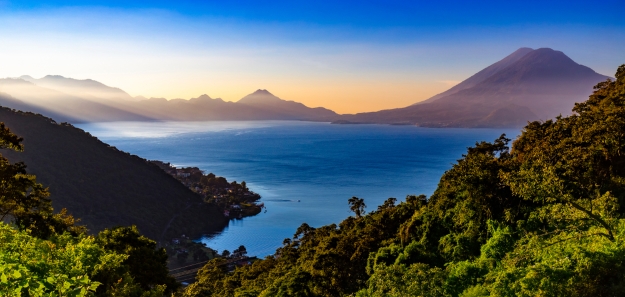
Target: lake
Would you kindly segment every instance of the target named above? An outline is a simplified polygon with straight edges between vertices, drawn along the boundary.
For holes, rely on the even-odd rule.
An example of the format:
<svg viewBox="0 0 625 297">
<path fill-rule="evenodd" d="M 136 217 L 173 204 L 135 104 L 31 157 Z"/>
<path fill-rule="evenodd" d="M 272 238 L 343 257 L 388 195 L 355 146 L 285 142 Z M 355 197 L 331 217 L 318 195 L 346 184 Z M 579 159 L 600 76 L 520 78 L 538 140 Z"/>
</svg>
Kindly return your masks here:
<svg viewBox="0 0 625 297">
<path fill-rule="evenodd" d="M 305 222 L 314 227 L 339 222 L 350 215 L 347 200 L 353 196 L 364 198 L 368 210 L 373 210 L 391 196 L 401 201 L 408 195 L 432 194 L 442 174 L 477 141 L 492 141 L 504 132 L 512 139 L 521 132 L 517 129 L 424 128 L 412 126 L 370 125 L 334 125 L 327 123 L 288 121 L 250 121 L 246 122 L 120 122 L 77 124 L 76 126 L 89 132 L 103 141 L 120 149 L 147 159 L 169 162 L 176 166 L 193 166 L 237 182 L 245 181 L 251 190 L 261 195 L 267 211 L 253 217 L 231 220 L 227 229 L 215 234 L 208 234 L 198 239 L 220 252 L 226 249 L 231 251 L 244 244 L 249 254 L 262 257 L 271 254 Z"/>
</svg>

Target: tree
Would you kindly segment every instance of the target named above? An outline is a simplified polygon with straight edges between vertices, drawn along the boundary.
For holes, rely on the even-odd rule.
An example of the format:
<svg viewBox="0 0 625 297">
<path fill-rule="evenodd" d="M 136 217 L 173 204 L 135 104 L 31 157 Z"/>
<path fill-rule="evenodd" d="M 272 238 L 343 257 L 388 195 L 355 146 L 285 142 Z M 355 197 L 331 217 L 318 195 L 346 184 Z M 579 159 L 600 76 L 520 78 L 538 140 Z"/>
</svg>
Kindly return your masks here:
<svg viewBox="0 0 625 297">
<path fill-rule="evenodd" d="M 291 239 L 286 239 L 274 255 L 228 272 L 213 263 L 204 267 L 198 275 L 198 281 L 188 288 L 184 296 L 491 296 L 625 296 L 625 143 L 625 65 L 616 73 L 617 80 L 600 83 L 589 100 L 576 106 L 575 115 L 550 121 L 529 123 L 510 149 L 510 140 L 504 134 L 493 142 L 479 142 L 443 175 L 435 192 L 429 199 L 424 196 L 409 196 L 397 206 L 391 198 L 375 211 L 364 215 L 364 201 L 356 196 L 347 201 L 355 215 L 339 223 L 315 228 L 302 224 Z"/>
<path fill-rule="evenodd" d="M 382 247 L 375 259 L 391 258 L 377 266 L 368 282 L 369 288 L 360 292 L 357 296 L 391 296 L 424 295 L 435 292 L 437 296 L 618 296 L 625 294 L 624 236 L 625 232 L 625 111 L 625 64 L 617 70 L 616 80 L 599 83 L 588 101 L 576 105 L 572 116 L 528 124 L 509 152 L 502 141 L 478 144 L 444 175 L 424 211 L 416 213 L 406 227 L 414 236 L 411 244 L 430 244 L 426 251 L 441 253 L 447 261 L 422 271 L 426 274 L 444 268 L 437 284 L 431 288 L 433 277 L 422 278 L 415 274 L 422 258 L 408 268 L 401 259 L 408 247 L 393 262 L 389 251 Z M 427 290 L 411 291 L 411 285 L 426 286 Z M 421 236 L 429 232 L 434 236 Z"/>
<path fill-rule="evenodd" d="M 30 230 L 32 235 L 42 238 L 48 238 L 53 234 L 67 231 L 75 235 L 84 232 L 86 228 L 74 225 L 77 221 L 64 209 L 54 215 L 48 189 L 41 184 L 36 182 L 36 176 L 27 174 L 25 164 L 20 162 L 12 164 L 0 154 L 0 221 L 9 221 L 14 223 L 22 230 L 26 229 Z M 0 122 L 0 148 L 23 151 L 22 139 L 10 131 L 4 124 Z"/>
<path fill-rule="evenodd" d="M 13 133 L 6 127 L 4 123 L 0 122 L 0 148 L 7 149 L 11 149 L 17 151 L 23 151 L 23 145 L 21 144 L 22 138 L 18 136 Z"/>
<path fill-rule="evenodd" d="M 119 271 L 117 276 L 113 275 L 99 275 L 103 283 L 117 280 L 123 273 L 128 273 L 139 286 L 146 291 L 158 286 L 166 286 L 166 293 L 171 293 L 178 289 L 179 285 L 169 274 L 167 266 L 167 256 L 166 252 L 163 248 L 157 249 L 156 242 L 140 234 L 136 226 L 129 227 L 118 227 L 110 229 L 106 229 L 97 235 L 96 242 L 107 250 L 121 254 L 129 255 L 123 263 L 123 269 Z"/>
<path fill-rule="evenodd" d="M 32 236 L 26 231 L 20 231 L 0 221 L 0 296 L 31 296 L 35 297 L 52 296 L 91 296 L 94 291 L 103 285 L 95 279 L 97 274 L 118 269 L 127 256 L 108 251 L 96 244 L 93 238 L 82 234 L 75 237 L 67 233 L 60 235 L 52 235 L 47 241 Z"/>
<path fill-rule="evenodd" d="M 595 91 L 586 102 L 576 104 L 573 110 L 576 114 L 565 118 L 559 117 L 555 121 L 537 122 L 530 123 L 513 146 L 513 157 L 521 162 L 520 169 L 503 174 L 504 181 L 509 184 L 513 192 L 525 199 L 543 205 L 542 212 L 534 221 L 535 225 L 549 224 L 545 232 L 564 231 L 572 228 L 584 232 L 593 226 L 604 230 L 594 233 L 614 241 L 616 222 L 614 218 L 625 214 L 625 136 L 625 64 L 617 70 L 616 81 L 609 80 L 595 85 Z M 563 211 L 563 207 L 571 210 Z"/>
<path fill-rule="evenodd" d="M 247 251 L 244 245 L 242 245 L 238 247 L 240 248 L 235 249 L 233 253 L 234 256 L 238 257 L 242 257 L 246 256 L 247 252 Z"/>
<path fill-rule="evenodd" d="M 169 276 L 166 264 L 167 256 L 163 249 L 156 250 L 156 243 L 140 235 L 134 226 L 103 231 L 95 238 L 85 235 L 85 227 L 75 225 L 77 221 L 63 209 L 54 215 L 48 189 L 36 182 L 35 176 L 27 174 L 25 164 L 21 163 L 12 164 L 0 154 L 0 220 L 12 222 L 20 231 L 14 230 L 0 222 L 0 296 L 21 296 L 85 296 L 94 292 L 101 296 L 132 296 L 143 297 L 162 296 L 165 291 L 169 293 L 174 292 L 179 286 L 174 279 Z M 20 139 L 0 122 L 0 148 L 11 149 L 18 151 L 24 150 Z"/>
<path fill-rule="evenodd" d="M 397 199 L 392 197 L 390 198 L 389 198 L 382 204 L 384 205 L 378 206 L 378 210 L 381 210 L 390 208 L 395 207 L 395 206 Z"/>
<path fill-rule="evenodd" d="M 357 218 L 359 218 L 366 213 L 364 210 L 366 208 L 366 204 L 364 203 L 364 199 L 360 198 L 355 197 L 348 199 L 348 203 L 350 207 L 350 210 L 355 213 Z"/>
</svg>

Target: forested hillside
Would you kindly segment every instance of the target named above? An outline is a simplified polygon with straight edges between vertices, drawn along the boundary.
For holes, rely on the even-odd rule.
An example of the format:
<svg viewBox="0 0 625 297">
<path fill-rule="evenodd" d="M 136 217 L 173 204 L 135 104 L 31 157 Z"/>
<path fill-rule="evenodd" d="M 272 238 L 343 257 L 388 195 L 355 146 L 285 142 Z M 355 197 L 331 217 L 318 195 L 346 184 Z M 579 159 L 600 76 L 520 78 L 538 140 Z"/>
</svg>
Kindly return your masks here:
<svg viewBox="0 0 625 297">
<path fill-rule="evenodd" d="M 313 228 L 304 224 L 273 255 L 229 273 L 218 265 L 220 259 L 213 260 L 199 272 L 197 281 L 184 291 L 183 296 L 502 296 L 625 296 L 625 153 L 625 64 L 617 70 L 616 80 L 599 83 L 588 100 L 575 106 L 573 115 L 543 122 L 530 122 L 514 142 L 502 135 L 492 143 L 481 142 L 472 147 L 442 176 L 437 189 L 431 197 L 412 196 L 397 205 L 393 199 L 366 214 L 365 201 L 354 197 L 348 201 L 355 214 L 339 224 Z"/>
<path fill-rule="evenodd" d="M 93 296 L 161 297 L 176 291 L 179 287 L 174 278 L 169 276 L 166 264 L 167 254 L 163 248 L 157 249 L 156 242 L 141 235 L 135 226 L 105 229 L 95 236 L 86 234 L 86 227 L 76 225 L 76 219 L 62 209 L 55 213 L 50 198 L 50 193 L 46 187 L 37 181 L 35 176 L 27 173 L 24 163 L 12 163 L 0 153 L 0 296 L 12 297 L 27 296 L 35 297 L 52 296 L 72 296 L 76 297 Z M 0 148 L 20 152 L 24 150 L 21 138 L 10 131 L 4 123 L 0 123 Z"/>
<path fill-rule="evenodd" d="M 85 132 L 68 124 L 59 124 L 48 118 L 39 115 L 0 108 L 0 120 L 14 133 L 23 138 L 24 152 L 0 150 L 1 154 L 12 162 L 23 161 L 27 166 L 27 173 L 36 175 L 39 181 L 49 188 L 55 210 L 65 208 L 93 233 L 115 226 L 136 225 L 142 234 L 156 240 L 183 235 L 192 236 L 222 228 L 227 220 L 215 205 L 205 203 L 202 198 L 171 176 L 156 166 L 139 157 L 117 150 Z"/>
</svg>

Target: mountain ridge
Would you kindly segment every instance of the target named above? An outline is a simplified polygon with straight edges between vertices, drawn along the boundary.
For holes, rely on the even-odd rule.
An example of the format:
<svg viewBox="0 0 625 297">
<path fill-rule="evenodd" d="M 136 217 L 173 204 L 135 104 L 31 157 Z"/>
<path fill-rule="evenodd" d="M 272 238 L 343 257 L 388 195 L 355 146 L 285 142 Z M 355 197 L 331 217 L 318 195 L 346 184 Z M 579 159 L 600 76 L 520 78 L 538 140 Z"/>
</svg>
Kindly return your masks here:
<svg viewBox="0 0 625 297">
<path fill-rule="evenodd" d="M 91 79 L 79 80 L 56 75 L 49 75 L 37 80 L 25 74 L 19 78 L 0 79 L 0 91 L 11 96 L 0 97 L 0 105 L 15 109 L 31 111 L 49 116 L 58 121 L 77 123 L 83 122 L 171 120 L 176 121 L 242 120 L 296 120 L 329 121 L 338 114 L 323 107 L 311 108 L 299 102 L 284 100 L 272 94 L 265 89 L 259 89 L 236 102 L 227 102 L 220 98 L 212 98 L 206 94 L 188 100 L 184 99 L 147 98 L 139 96 L 133 97 L 120 89 L 111 87 Z"/>
<path fill-rule="evenodd" d="M 400 123 L 429 127 L 521 127 L 528 121 L 549 119 L 568 114 L 576 102 L 581 102 L 592 92 L 594 85 L 611 77 L 599 74 L 587 67 L 576 63 L 562 52 L 547 48 L 543 48 L 524 53 L 523 47 L 519 55 L 519 51 L 488 67 L 498 66 L 496 72 L 479 77 L 481 81 L 459 90 L 455 91 L 431 101 L 402 108 L 340 116 L 336 123 L 381 123 L 385 124 Z M 497 114 L 498 109 L 512 117 L 510 121 L 506 120 L 499 116 L 488 116 Z M 518 106 L 513 111 L 506 106 Z M 506 63 L 499 63 L 507 59 Z M 494 121 L 495 117 L 501 121 Z"/>
<path fill-rule="evenodd" d="M 139 120 L 154 120 L 125 109 L 124 104 L 116 104 L 117 101 L 98 100 L 94 100 L 90 97 L 82 97 L 79 95 L 70 95 L 60 91 L 46 87 L 39 86 L 34 83 L 18 78 L 6 78 L 0 80 L 0 92 L 10 95 L 10 98 L 4 97 L 0 99 L 0 106 L 43 114 L 60 122 L 70 122 L 105 121 L 128 120 L 132 119 Z"/>
<path fill-rule="evenodd" d="M 524 48 L 520 48 L 511 54 L 507 56 L 501 60 L 485 68 L 444 92 L 438 94 L 430 98 L 423 101 L 418 102 L 412 105 L 428 103 L 436 100 L 443 97 L 474 86 L 479 83 L 483 81 L 497 72 L 513 63 L 517 61 L 528 53 L 534 49 L 522 47 Z"/>
<path fill-rule="evenodd" d="M 189 99 L 176 99 L 133 97 L 120 89 L 111 87 L 90 79 L 79 80 L 51 74 L 38 80 L 26 75 L 16 79 L 0 79 L 0 91 L 9 95 L 0 98 L 0 105 L 23 110 L 29 110 L 48 115 L 56 119 L 71 122 L 102 121 L 143 121 L 166 120 L 178 121 L 249 120 L 291 120 L 324 121 L 339 123 L 409 124 L 430 127 L 496 127 L 521 126 L 527 121 L 551 119 L 560 114 L 568 114 L 575 102 L 582 102 L 591 92 L 594 85 L 609 78 L 575 62 L 562 52 L 547 48 L 534 49 L 522 47 L 447 90 L 428 99 L 406 107 L 370 112 L 340 115 L 331 110 L 321 107 L 311 108 L 301 103 L 282 99 L 265 89 L 258 89 L 235 102 L 211 97 L 205 94 Z M 21 88 L 30 92 L 20 92 Z M 81 91 L 74 95 L 73 90 Z"/>
<path fill-rule="evenodd" d="M 22 75 L 20 78 L 39 86 L 52 89 L 66 93 L 71 93 L 69 90 L 91 96 L 92 98 L 105 97 L 108 99 L 127 100 L 133 101 L 135 99 L 124 91 L 119 88 L 109 86 L 97 81 L 90 79 L 78 79 L 70 78 L 59 75 L 47 75 L 39 79 L 35 79 L 27 75 Z"/>
</svg>

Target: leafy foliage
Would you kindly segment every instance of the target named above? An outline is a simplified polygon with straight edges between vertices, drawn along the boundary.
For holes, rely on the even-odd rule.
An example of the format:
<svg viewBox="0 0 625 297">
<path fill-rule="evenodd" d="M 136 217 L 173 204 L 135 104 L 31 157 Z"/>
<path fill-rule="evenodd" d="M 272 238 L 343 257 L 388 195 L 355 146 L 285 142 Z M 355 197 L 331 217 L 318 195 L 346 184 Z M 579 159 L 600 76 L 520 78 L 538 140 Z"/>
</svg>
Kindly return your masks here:
<svg viewBox="0 0 625 297">
<path fill-rule="evenodd" d="M 619 68 L 616 81 L 600 83 L 588 101 L 575 105 L 575 115 L 542 123 L 536 122 L 528 124 L 509 152 L 503 150 L 465 168 L 461 165 L 472 161 L 472 152 L 485 145 L 479 144 L 442 177 L 438 190 L 428 202 L 428 206 L 444 205 L 439 213 L 450 215 L 450 222 L 428 221 L 426 216 L 416 214 L 413 220 L 419 222 L 407 232 L 413 240 L 436 240 L 436 236 L 427 237 L 427 232 L 437 226 L 441 236 L 437 246 L 432 245 L 430 251 L 445 257 L 445 264 L 425 270 L 432 272 L 444 269 L 443 281 L 430 285 L 442 290 L 437 295 L 485 296 L 489 295 L 506 296 L 518 295 L 525 296 L 547 295 L 554 296 L 615 296 L 625 294 L 622 235 L 625 230 L 623 215 L 624 167 L 625 158 L 622 154 L 625 131 L 625 65 Z M 385 287 L 402 287 L 420 279 L 416 278 L 402 279 L 387 277 L 390 271 L 406 268 L 406 275 L 424 270 L 417 265 L 402 267 L 396 264 L 376 267 L 371 275 L 367 288 L 358 293 L 364 296 L 385 295 L 384 287 L 377 286 L 380 278 L 388 283 Z M 499 189 L 498 199 L 503 207 L 498 210 L 472 197 L 487 198 L 495 189 Z M 467 243 L 479 243 L 480 249 L 459 249 L 468 253 L 448 253 L 449 245 L 456 251 Z M 502 166 L 486 174 L 479 168 L 499 162 Z M 460 232 L 465 240 L 445 241 L 447 237 Z M 454 211 L 459 203 L 464 203 L 468 196 L 471 202 Z M 485 192 L 474 185 L 487 185 Z M 478 177 L 485 177 L 476 182 L 470 182 Z M 463 224 L 462 228 L 454 229 L 459 223 Z"/>
<path fill-rule="evenodd" d="M 572 116 L 528 124 L 510 149 L 510 140 L 503 135 L 492 143 L 481 142 L 470 148 L 455 165 L 442 176 L 437 189 L 431 197 L 410 197 L 398 205 L 390 199 L 375 211 L 365 214 L 363 200 L 353 196 L 348 202 L 355 215 L 339 224 L 313 228 L 303 223 L 292 239 L 286 239 L 275 255 L 227 274 L 216 262 L 210 263 L 200 272 L 198 281 L 184 291 L 183 296 L 508 296 L 620 296 L 625 294 L 625 64 L 617 70 L 616 80 L 599 83 L 588 101 L 576 105 Z"/>
<path fill-rule="evenodd" d="M 85 235 L 85 227 L 75 225 L 77 221 L 64 210 L 54 215 L 48 190 L 38 183 L 34 175 L 27 174 L 23 163 L 12 164 L 0 154 L 0 218 L 14 226 L 0 222 L 0 296 L 86 296 L 90 295 L 109 296 L 119 296 L 156 297 L 176 290 L 178 285 L 173 278 L 169 277 L 166 264 L 167 256 L 163 249 L 157 250 L 155 242 L 139 234 L 135 226 L 102 231 L 97 238 Z M 6 128 L 0 122 L 0 148 L 22 150 L 21 139 Z"/>
<path fill-rule="evenodd" d="M 94 276 L 119 266 L 126 256 L 105 251 L 102 247 L 96 244 L 93 238 L 82 235 L 75 237 L 68 234 L 52 236 L 48 241 L 31 236 L 27 231 L 19 231 L 3 223 L 0 223 L 0 296 L 86 296 L 94 292 L 102 284 L 94 280 Z"/>
<path fill-rule="evenodd" d="M 110 283 L 124 277 L 125 274 L 131 275 L 135 284 L 139 285 L 142 290 L 148 291 L 152 288 L 160 285 L 165 287 L 165 293 L 172 293 L 179 287 L 174 278 L 169 276 L 169 272 L 166 265 L 167 261 L 167 254 L 163 248 L 157 249 L 156 242 L 146 237 L 141 235 L 135 226 L 129 227 L 119 227 L 111 229 L 107 229 L 99 233 L 95 241 L 106 250 L 129 256 L 122 263 L 122 268 L 115 273 L 109 272 L 105 274 L 99 274 L 97 279 L 106 279 Z"/>
<path fill-rule="evenodd" d="M 364 285 L 367 278 L 366 267 L 369 254 L 389 242 L 397 241 L 396 236 L 401 224 L 408 219 L 422 204 L 425 197 L 411 197 L 401 204 L 370 212 L 367 216 L 349 218 L 338 225 L 331 225 L 318 228 L 313 228 L 306 224 L 299 227 L 292 239 L 286 239 L 283 246 L 277 250 L 275 255 L 240 268 L 231 273 L 226 273 L 225 268 L 218 265 L 221 259 L 212 260 L 198 274 L 199 281 L 189 286 L 182 296 L 244 296 L 248 294 L 256 296 L 337 296 L 355 292 Z"/>
</svg>

